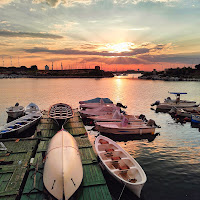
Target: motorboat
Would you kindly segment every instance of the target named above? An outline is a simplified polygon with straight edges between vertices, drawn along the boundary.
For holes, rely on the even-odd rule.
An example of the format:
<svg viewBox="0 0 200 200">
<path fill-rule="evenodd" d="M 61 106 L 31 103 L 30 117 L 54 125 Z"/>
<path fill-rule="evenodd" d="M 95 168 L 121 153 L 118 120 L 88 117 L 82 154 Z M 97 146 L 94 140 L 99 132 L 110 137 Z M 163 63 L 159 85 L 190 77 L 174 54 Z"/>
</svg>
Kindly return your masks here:
<svg viewBox="0 0 200 200">
<path fill-rule="evenodd" d="M 69 119 L 73 117 L 74 114 L 72 108 L 68 104 L 62 103 L 59 103 L 52 105 L 49 110 L 49 113 L 48 114 L 50 118 L 54 120 L 57 125 L 60 126 L 64 125 Z"/>
<path fill-rule="evenodd" d="M 127 118 L 125 117 L 124 116 L 121 122 L 95 122 L 95 129 L 100 132 L 102 133 L 119 134 L 123 135 L 128 134 L 128 135 L 133 134 L 138 134 L 142 135 L 143 134 L 147 134 L 149 133 L 153 135 L 155 132 L 155 127 L 153 124 L 152 126 L 148 125 L 148 121 L 147 123 L 143 122 L 129 122 Z"/>
<path fill-rule="evenodd" d="M 156 111 L 168 111 L 172 109 L 173 107 L 180 108 L 184 108 L 197 107 L 198 105 L 195 101 L 181 100 L 180 97 L 181 94 L 188 94 L 186 93 L 174 92 L 170 92 L 170 94 L 175 94 L 177 99 L 173 100 L 169 97 L 166 99 L 165 99 L 163 103 L 160 103 L 160 101 L 157 101 L 154 103 L 150 105 L 152 106 L 156 105 L 157 107 L 156 106 Z"/>
<path fill-rule="evenodd" d="M 118 110 L 115 110 L 115 112 L 110 114 L 93 116 L 87 117 L 90 119 L 96 122 L 110 122 L 108 121 L 112 122 L 110 121 L 115 122 L 121 122 L 123 118 L 124 115 L 128 120 L 130 122 L 142 122 L 142 119 L 139 119 L 139 116 L 133 115 L 125 115 Z"/>
<path fill-rule="evenodd" d="M 45 158 L 45 162 L 43 174 L 43 181 L 45 186 L 49 193 L 57 199 L 63 199 L 64 196 L 66 200 L 71 197 L 81 184 L 83 177 L 83 171 L 82 164 L 78 147 L 76 141 L 72 135 L 63 129 L 56 133 L 56 134 L 51 140 L 48 147 Z"/>
<path fill-rule="evenodd" d="M 83 119 L 86 118 L 93 116 L 101 115 L 105 115 L 114 113 L 116 109 L 120 110 L 121 109 L 117 106 L 113 104 L 109 105 L 104 105 L 97 108 L 91 109 L 81 110 L 79 111 L 80 115 Z"/>
<path fill-rule="evenodd" d="M 101 99 L 103 99 L 104 103 L 112 103 L 110 104 L 114 103 L 108 98 L 102 98 L 98 97 L 93 99 L 83 101 L 79 101 L 79 104 L 93 103 L 100 103 Z"/>
<path fill-rule="evenodd" d="M 15 120 L 5 124 L 5 125 L 0 127 L 0 137 L 5 138 L 11 137 L 15 137 L 29 128 L 33 126 L 38 123 L 38 122 L 42 116 L 42 114 L 39 109 L 39 111 L 35 112 L 30 112 L 24 116 L 19 118 Z"/>
<path fill-rule="evenodd" d="M 23 106 L 19 106 L 19 103 L 16 103 L 15 106 L 12 106 L 6 109 L 7 115 L 8 113 L 8 117 L 15 119 L 19 117 L 24 115 L 24 112 L 25 110 Z"/>
<path fill-rule="evenodd" d="M 194 123 L 200 124 L 200 114 L 196 115 L 192 115 L 191 118 L 191 122 Z"/>
<path fill-rule="evenodd" d="M 140 198 L 142 189 L 144 185 L 147 180 L 146 174 L 142 168 L 134 158 L 120 146 L 115 142 L 109 138 L 100 135 L 96 138 L 95 143 L 95 148 L 98 155 L 101 161 L 105 167 L 106 169 L 114 178 L 125 186 Z"/>
<path fill-rule="evenodd" d="M 168 112 L 171 114 L 175 114 L 176 116 L 185 117 L 191 118 L 192 115 L 195 115 L 200 114 L 200 107 L 196 107 L 182 108 L 178 108 L 174 107 Z"/>
<path fill-rule="evenodd" d="M 25 109 L 25 114 L 27 115 L 31 113 L 33 114 L 34 113 L 41 113 L 40 109 L 39 108 L 36 104 L 32 103 L 30 103 Z"/>
</svg>

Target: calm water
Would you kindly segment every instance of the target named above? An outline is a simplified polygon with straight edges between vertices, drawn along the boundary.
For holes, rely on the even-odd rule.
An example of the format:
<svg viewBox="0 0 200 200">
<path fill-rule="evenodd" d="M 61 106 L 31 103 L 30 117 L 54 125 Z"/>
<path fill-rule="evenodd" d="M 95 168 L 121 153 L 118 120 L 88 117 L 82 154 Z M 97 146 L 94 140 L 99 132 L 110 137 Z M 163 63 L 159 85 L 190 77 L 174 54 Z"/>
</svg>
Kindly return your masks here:
<svg viewBox="0 0 200 200">
<path fill-rule="evenodd" d="M 158 100 L 162 100 L 168 96 L 168 91 L 181 92 L 186 92 L 189 94 L 181 97 L 188 100 L 194 100 L 200 103 L 200 82 L 167 82 L 146 80 L 111 78 L 106 78 L 102 79 L 0 79 L 0 125 L 6 124 L 7 116 L 5 109 L 17 102 L 26 107 L 30 102 L 36 103 L 42 109 L 48 109 L 51 104 L 61 102 L 65 102 L 69 104 L 74 108 L 78 108 L 80 100 L 85 100 L 97 97 L 107 97 L 115 102 L 121 102 L 129 107 L 126 110 L 128 114 L 145 114 L 147 119 L 152 118 L 162 127 L 155 132 L 160 132 L 160 136 L 157 136 L 151 143 L 147 139 L 124 142 L 117 142 L 123 147 L 140 163 L 146 173 L 148 180 L 143 189 L 143 194 L 146 200 L 187 200 L 200 200 L 200 133 L 198 128 L 192 128 L 189 122 L 183 125 L 176 123 L 168 114 L 160 113 L 156 113 L 150 109 L 150 104 Z"/>
</svg>

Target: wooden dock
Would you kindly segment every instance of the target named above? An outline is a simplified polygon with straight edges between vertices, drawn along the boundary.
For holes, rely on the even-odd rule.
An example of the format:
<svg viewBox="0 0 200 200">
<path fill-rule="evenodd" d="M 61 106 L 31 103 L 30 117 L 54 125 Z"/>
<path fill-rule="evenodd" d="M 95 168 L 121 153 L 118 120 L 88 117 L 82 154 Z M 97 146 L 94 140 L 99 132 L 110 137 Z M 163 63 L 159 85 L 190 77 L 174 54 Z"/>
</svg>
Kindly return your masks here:
<svg viewBox="0 0 200 200">
<path fill-rule="evenodd" d="M 6 146 L 7 150 L 0 150 L 0 199 L 10 200 L 17 199 L 28 200 L 35 199 L 39 200 L 50 199 L 54 199 L 45 189 L 43 183 L 43 173 L 45 152 L 47 151 L 48 145 L 51 139 L 58 130 L 57 126 L 53 122 L 47 115 L 47 112 L 43 112 L 43 116 L 37 127 L 33 138 L 13 139 L 0 140 Z M 86 130 L 77 110 L 75 110 L 75 114 L 73 118 L 71 118 L 64 128 L 72 134 L 76 140 L 78 144 L 83 166 L 83 180 L 79 188 L 76 192 L 70 199 L 79 200 L 112 200 L 112 199 L 102 172 L 98 164 L 97 158 L 94 152 L 91 144 L 88 138 Z"/>
</svg>

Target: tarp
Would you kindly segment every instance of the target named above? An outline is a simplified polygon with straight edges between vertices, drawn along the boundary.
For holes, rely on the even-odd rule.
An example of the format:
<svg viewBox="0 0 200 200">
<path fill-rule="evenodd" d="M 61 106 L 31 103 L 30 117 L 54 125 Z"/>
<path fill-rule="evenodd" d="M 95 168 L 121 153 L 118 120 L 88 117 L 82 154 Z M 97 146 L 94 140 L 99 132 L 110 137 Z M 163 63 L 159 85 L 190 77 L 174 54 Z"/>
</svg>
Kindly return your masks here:
<svg viewBox="0 0 200 200">
<path fill-rule="evenodd" d="M 102 98 L 98 97 L 93 99 L 82 101 L 80 101 L 79 104 L 88 103 L 100 103 L 101 99 L 103 99 L 103 102 L 106 103 L 114 103 L 108 98 Z"/>
</svg>

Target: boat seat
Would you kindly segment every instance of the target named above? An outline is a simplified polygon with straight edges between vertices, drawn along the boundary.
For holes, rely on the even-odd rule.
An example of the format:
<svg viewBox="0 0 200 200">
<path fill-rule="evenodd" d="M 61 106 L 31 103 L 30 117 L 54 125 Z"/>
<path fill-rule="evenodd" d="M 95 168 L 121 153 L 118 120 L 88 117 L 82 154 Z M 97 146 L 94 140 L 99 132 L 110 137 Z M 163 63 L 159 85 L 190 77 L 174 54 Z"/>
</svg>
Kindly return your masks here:
<svg viewBox="0 0 200 200">
<path fill-rule="evenodd" d="M 111 159 L 117 161 L 115 160 L 119 160 L 122 159 L 118 156 L 114 156 L 116 157 L 112 156 Z"/>
<path fill-rule="evenodd" d="M 130 169 L 126 164 L 122 165 L 119 165 L 119 169 L 121 170 L 125 170 Z"/>
<path fill-rule="evenodd" d="M 98 141 L 102 144 L 109 144 L 109 142 L 105 140 L 101 139 Z"/>
<path fill-rule="evenodd" d="M 113 149 L 109 148 L 111 149 L 105 149 L 106 152 L 113 152 L 115 150 Z"/>
<path fill-rule="evenodd" d="M 137 182 L 137 179 L 133 178 L 131 179 L 129 179 L 128 182 L 135 183 Z"/>
<path fill-rule="evenodd" d="M 112 157 L 113 156 L 112 152 L 108 152 L 104 154 L 106 157 Z"/>
</svg>

